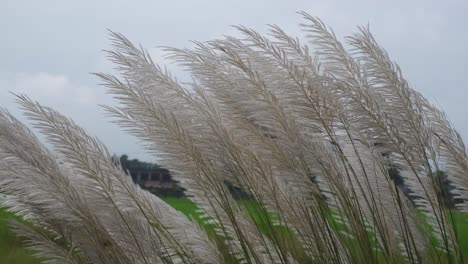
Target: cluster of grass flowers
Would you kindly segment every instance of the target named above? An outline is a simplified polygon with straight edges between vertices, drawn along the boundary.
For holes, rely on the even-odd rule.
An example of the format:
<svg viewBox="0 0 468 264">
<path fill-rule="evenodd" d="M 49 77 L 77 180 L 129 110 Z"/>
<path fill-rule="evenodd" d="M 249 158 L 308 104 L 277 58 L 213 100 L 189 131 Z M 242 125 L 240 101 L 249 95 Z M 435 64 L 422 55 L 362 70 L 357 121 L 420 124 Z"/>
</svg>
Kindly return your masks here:
<svg viewBox="0 0 468 264">
<path fill-rule="evenodd" d="M 1 204 L 31 224 L 12 223 L 18 234 L 28 238 L 33 249 L 50 263 L 401 263 L 458 263 L 464 260 L 454 214 L 444 203 L 448 194 L 456 198 L 456 211 L 468 210 L 468 158 L 463 142 L 444 114 L 408 85 L 399 68 L 365 28 L 346 38 L 344 44 L 317 18 L 302 12 L 306 45 L 276 26 L 271 26 L 268 37 L 246 27 L 237 27 L 241 36 L 196 43 L 193 49 L 167 48 L 168 56 L 191 73 L 191 81 L 182 83 L 153 61 L 147 52 L 119 34 L 111 33 L 114 48 L 106 53 L 116 66 L 117 76 L 101 73 L 96 74 L 108 90 L 119 102 L 119 106 L 104 106 L 113 120 L 141 140 L 148 151 L 159 158 L 159 163 L 168 168 L 198 208 L 197 217 L 202 224 L 187 217 L 157 197 L 139 188 L 114 160 L 103 144 L 60 113 L 31 100 L 26 95 L 18 95 L 17 100 L 34 127 L 48 139 L 52 149 L 44 147 L 30 130 L 5 110 L 0 111 L 0 180 Z M 247 202 L 236 201 L 227 185 L 241 188 L 251 200 Z M 439 176 L 442 170 L 454 187 L 449 193 Z"/>
</svg>

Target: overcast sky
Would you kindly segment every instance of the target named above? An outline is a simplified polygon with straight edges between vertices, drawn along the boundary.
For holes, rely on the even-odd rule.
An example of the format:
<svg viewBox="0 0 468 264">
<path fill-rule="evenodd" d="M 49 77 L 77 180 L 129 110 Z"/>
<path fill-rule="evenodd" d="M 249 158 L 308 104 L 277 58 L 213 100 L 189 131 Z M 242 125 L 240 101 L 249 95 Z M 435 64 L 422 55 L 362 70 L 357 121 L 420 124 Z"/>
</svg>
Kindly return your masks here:
<svg viewBox="0 0 468 264">
<path fill-rule="evenodd" d="M 97 79 L 89 72 L 109 72 L 112 67 L 105 59 L 101 50 L 109 47 L 107 28 L 122 33 L 135 42 L 149 49 L 157 62 L 163 56 L 156 46 L 172 46 L 180 48 L 190 46 L 189 40 L 205 41 L 233 32 L 231 25 L 245 25 L 264 32 L 267 24 L 277 24 L 293 35 L 302 36 L 297 25 L 302 21 L 296 11 L 305 11 L 320 18 L 333 28 L 340 38 L 353 33 L 358 25 L 370 24 L 371 30 L 377 39 L 400 65 L 411 86 L 444 109 L 465 140 L 468 140 L 468 113 L 466 105 L 468 93 L 468 0 L 422 1 L 403 0 L 381 1 L 348 0 L 266 1 L 243 0 L 227 1 L 203 0 L 181 1 L 174 0 L 132 1 L 69 1 L 65 0 L 55 1 L 44 0 L 38 1 L 0 0 L 0 106 L 6 107 L 16 115 L 20 115 L 13 102 L 13 97 L 8 91 L 24 93 L 37 100 L 62 112 L 72 118 L 89 132 L 104 141 L 111 151 L 119 154 L 127 153 L 132 157 L 148 160 L 155 160 L 145 153 L 131 136 L 121 132 L 119 128 L 111 124 L 98 104 L 112 104 L 111 100 L 97 84 Z"/>
</svg>

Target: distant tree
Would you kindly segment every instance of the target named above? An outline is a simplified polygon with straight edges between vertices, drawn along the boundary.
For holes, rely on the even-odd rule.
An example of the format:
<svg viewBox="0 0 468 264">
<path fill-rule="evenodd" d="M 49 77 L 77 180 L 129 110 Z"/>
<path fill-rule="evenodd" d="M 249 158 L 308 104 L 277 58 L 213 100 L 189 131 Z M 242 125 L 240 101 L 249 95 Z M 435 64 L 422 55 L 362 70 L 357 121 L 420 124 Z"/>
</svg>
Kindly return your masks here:
<svg viewBox="0 0 468 264">
<path fill-rule="evenodd" d="M 454 208 L 455 204 L 455 199 L 453 193 L 453 189 L 455 188 L 452 183 L 449 179 L 447 175 L 444 171 L 443 171 L 438 170 L 433 173 L 433 176 L 438 187 L 437 194 L 439 198 L 439 201 L 448 208 Z"/>
<path fill-rule="evenodd" d="M 136 159 L 129 160 L 127 154 L 124 154 L 120 156 L 120 162 L 122 167 L 126 170 L 138 170 L 153 169 L 160 168 L 160 166 L 158 164 L 146 162 L 143 162 L 135 158 Z"/>
</svg>

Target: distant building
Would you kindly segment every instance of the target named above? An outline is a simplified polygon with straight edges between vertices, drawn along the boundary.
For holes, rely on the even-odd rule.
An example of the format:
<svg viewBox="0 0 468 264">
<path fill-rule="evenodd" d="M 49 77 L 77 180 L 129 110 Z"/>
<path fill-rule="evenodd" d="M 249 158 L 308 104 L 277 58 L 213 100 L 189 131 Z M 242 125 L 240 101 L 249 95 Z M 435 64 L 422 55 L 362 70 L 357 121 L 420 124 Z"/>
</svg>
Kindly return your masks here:
<svg viewBox="0 0 468 264">
<path fill-rule="evenodd" d="M 134 182 L 139 185 L 143 188 L 148 190 L 155 194 L 160 195 L 183 196 L 183 189 L 177 185 L 177 182 L 172 179 L 171 175 L 169 170 L 162 168 L 155 164 L 140 161 L 136 159 L 128 160 L 128 156 L 124 155 L 120 157 L 120 162 L 123 168 L 124 169 L 129 172 Z"/>
<path fill-rule="evenodd" d="M 169 189 L 173 188 L 176 184 L 172 179 L 170 174 L 168 170 L 163 168 L 151 168 L 147 169 L 133 169 L 129 170 L 132 178 L 134 182 L 140 185 L 145 188 L 150 189 L 154 188 Z"/>
<path fill-rule="evenodd" d="M 183 196 L 183 189 L 177 185 L 177 182 L 173 180 L 168 170 L 163 168 L 153 168 L 147 169 L 129 169 L 130 174 L 134 182 L 141 186 L 141 187 L 150 191 L 155 194 L 159 195 L 168 196 Z"/>
</svg>

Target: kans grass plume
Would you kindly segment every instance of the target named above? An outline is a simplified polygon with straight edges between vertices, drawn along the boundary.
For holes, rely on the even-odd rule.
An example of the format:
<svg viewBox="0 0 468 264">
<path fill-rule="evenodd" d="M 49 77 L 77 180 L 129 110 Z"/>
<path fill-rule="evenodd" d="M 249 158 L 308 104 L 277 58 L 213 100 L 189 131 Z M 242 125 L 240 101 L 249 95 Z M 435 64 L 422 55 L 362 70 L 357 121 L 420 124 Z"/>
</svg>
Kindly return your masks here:
<svg viewBox="0 0 468 264">
<path fill-rule="evenodd" d="M 193 49 L 166 48 L 168 56 L 191 74 L 191 82 L 181 83 L 164 68 L 155 63 L 144 49 L 133 44 L 122 35 L 111 32 L 113 49 L 106 52 L 118 71 L 118 76 L 96 73 L 108 91 L 120 102 L 119 107 L 105 106 L 106 110 L 122 128 L 139 138 L 149 152 L 158 157 L 162 165 L 170 169 L 176 179 L 203 214 L 201 223 L 185 217 L 162 200 L 139 188 L 109 153 L 105 146 L 63 115 L 22 95 L 17 96 L 18 104 L 32 124 L 48 140 L 52 149 L 46 148 L 27 127 L 5 110 L 0 110 L 0 203 L 26 220 L 11 225 L 47 263 L 380 263 L 415 263 L 464 262 L 457 227 L 453 220 L 453 210 L 467 211 L 468 205 L 468 159 L 463 141 L 442 112 L 409 86 L 398 66 L 375 40 L 367 28 L 361 28 L 342 43 L 322 21 L 302 12 L 306 44 L 273 25 L 267 36 L 239 25 L 240 38 L 231 37 L 205 42 L 196 42 Z M 443 200 L 448 194 L 440 177 L 442 170 L 455 187 L 450 194 L 456 198 L 455 209 L 447 207 Z M 241 187 L 254 205 L 249 211 L 233 195 L 227 185 Z"/>
</svg>

